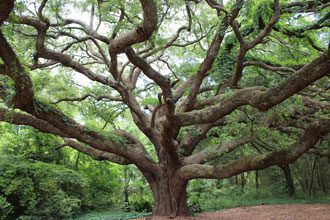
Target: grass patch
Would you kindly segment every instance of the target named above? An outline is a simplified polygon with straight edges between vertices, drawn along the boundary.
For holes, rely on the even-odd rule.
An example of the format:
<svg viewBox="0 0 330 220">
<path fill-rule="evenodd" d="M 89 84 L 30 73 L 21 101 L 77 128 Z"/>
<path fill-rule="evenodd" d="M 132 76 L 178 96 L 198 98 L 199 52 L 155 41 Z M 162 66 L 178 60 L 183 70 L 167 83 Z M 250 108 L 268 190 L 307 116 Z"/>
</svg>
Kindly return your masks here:
<svg viewBox="0 0 330 220">
<path fill-rule="evenodd" d="M 66 219 L 69 220 L 125 220 L 142 217 L 149 215 L 151 214 L 149 213 L 144 213 L 130 212 L 110 211 L 104 211 L 100 212 L 93 212 L 81 215 L 74 218 Z"/>
<path fill-rule="evenodd" d="M 208 203 L 204 204 L 202 208 L 202 212 L 205 211 L 213 211 L 225 209 L 230 208 L 245 206 L 265 205 L 288 204 L 317 204 L 315 203 L 322 204 L 330 204 L 330 197 L 312 198 L 295 196 L 297 197 L 280 197 L 260 198 L 238 197 L 234 197 L 218 199 L 216 203 L 215 201 Z"/>
</svg>

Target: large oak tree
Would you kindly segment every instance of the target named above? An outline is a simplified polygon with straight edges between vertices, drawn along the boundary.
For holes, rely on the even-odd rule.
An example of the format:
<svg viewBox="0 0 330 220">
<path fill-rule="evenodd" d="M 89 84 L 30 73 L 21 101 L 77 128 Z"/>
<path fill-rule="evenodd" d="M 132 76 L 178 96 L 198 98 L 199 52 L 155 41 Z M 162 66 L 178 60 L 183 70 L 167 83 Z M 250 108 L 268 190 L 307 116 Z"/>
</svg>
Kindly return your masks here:
<svg viewBox="0 0 330 220">
<path fill-rule="evenodd" d="M 244 145 L 252 146 L 255 135 L 253 131 L 242 135 L 234 135 L 230 141 L 204 141 L 208 139 L 220 139 L 219 134 L 215 135 L 211 130 L 228 126 L 231 122 L 229 116 L 248 107 L 253 110 L 249 114 L 265 112 L 296 96 L 303 96 L 315 109 L 328 108 L 329 95 L 325 94 L 329 86 L 330 61 L 328 49 L 329 3 L 323 0 L 312 1 L 240 0 L 226 2 L 214 0 L 176 0 L 84 1 L 80 2 L 49 0 L 16 2 L 14 8 L 14 0 L 0 0 L 0 72 L 1 76 L 0 95 L 3 102 L 0 109 L 0 120 L 14 124 L 31 126 L 43 132 L 54 134 L 62 138 L 65 144 L 98 160 L 106 160 L 123 165 L 134 164 L 146 178 L 154 197 L 154 215 L 167 216 L 189 215 L 186 190 L 189 180 L 200 178 L 217 179 L 227 178 L 246 171 L 262 169 L 274 165 L 280 166 L 292 163 L 308 150 L 315 147 L 319 140 L 330 132 L 330 120 L 325 112 L 322 117 L 311 117 L 309 125 L 301 124 L 294 120 L 285 125 L 298 127 L 301 131 L 296 134 L 296 141 L 285 147 L 279 146 L 266 153 L 252 154 L 228 160 L 220 160 L 228 153 Z M 34 76 L 40 76 L 47 71 L 56 77 L 57 70 L 72 75 L 71 81 L 77 81 L 77 74 L 83 75 L 88 83 L 78 86 L 68 83 L 67 87 L 75 88 L 71 94 L 56 90 L 46 95 L 44 87 L 36 89 L 37 83 Z M 119 129 L 100 131 L 116 120 L 111 111 L 122 109 L 118 117 L 130 118 L 142 133 L 138 135 Z M 91 104 L 100 112 L 93 114 L 100 130 L 89 129 L 83 113 L 90 108 L 79 106 L 86 102 Z M 248 77 L 274 73 L 279 77 L 275 84 L 268 81 L 256 81 Z M 147 148 L 139 138 L 143 132 L 155 150 Z M 70 114 L 70 108 L 80 109 L 81 113 Z M 323 80 L 321 87 L 312 85 Z M 130 116 L 124 115 L 125 110 L 130 112 Z"/>
</svg>

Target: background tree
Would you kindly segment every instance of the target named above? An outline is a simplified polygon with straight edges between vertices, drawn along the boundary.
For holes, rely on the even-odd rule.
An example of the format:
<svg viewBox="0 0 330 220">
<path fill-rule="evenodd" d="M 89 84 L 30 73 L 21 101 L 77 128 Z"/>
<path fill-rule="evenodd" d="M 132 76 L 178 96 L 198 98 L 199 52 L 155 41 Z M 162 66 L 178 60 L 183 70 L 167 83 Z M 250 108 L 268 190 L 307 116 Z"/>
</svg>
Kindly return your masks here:
<svg viewBox="0 0 330 220">
<path fill-rule="evenodd" d="M 230 177 L 246 171 L 262 169 L 273 165 L 284 166 L 293 162 L 316 145 L 330 130 L 328 85 L 330 69 L 327 32 L 329 14 L 327 1 L 293 2 L 239 0 L 226 2 L 209 0 L 203 1 L 172 1 L 156 2 L 152 0 L 95 2 L 89 0 L 78 5 L 70 1 L 17 1 L 15 11 L 9 15 L 13 1 L 1 0 L 1 23 L 6 18 L 8 23 L 1 26 L 0 39 L 0 65 L 1 83 L 0 96 L 3 102 L 0 112 L 0 120 L 19 125 L 29 125 L 43 132 L 55 134 L 63 139 L 64 145 L 69 146 L 98 160 L 106 160 L 121 164 L 134 164 L 146 178 L 154 197 L 154 215 L 188 215 L 186 188 L 189 180 L 198 178 L 221 179 Z M 137 129 L 133 132 L 120 129 L 116 123 L 120 120 L 135 124 Z M 281 115 L 281 108 L 286 105 L 295 107 L 294 111 L 286 115 Z M 301 114 L 305 105 L 314 109 L 305 116 Z M 254 146 L 266 141 L 266 151 Z M 249 148 L 242 154 L 236 151 L 240 146 Z M 75 15 L 82 15 L 80 19 L 71 19 Z M 253 149 L 259 149 L 257 155 Z M 238 117 L 242 111 L 244 116 Z"/>
</svg>

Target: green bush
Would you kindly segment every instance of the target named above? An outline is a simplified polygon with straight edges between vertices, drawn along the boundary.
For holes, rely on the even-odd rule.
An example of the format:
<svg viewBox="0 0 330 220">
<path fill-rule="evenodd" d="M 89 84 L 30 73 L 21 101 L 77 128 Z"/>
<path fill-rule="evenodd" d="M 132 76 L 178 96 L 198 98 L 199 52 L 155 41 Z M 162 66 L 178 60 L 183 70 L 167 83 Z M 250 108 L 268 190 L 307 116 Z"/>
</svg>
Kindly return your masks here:
<svg viewBox="0 0 330 220">
<path fill-rule="evenodd" d="M 115 206 L 119 206 L 120 201 L 122 194 L 120 193 L 122 185 L 118 178 L 119 175 L 117 166 L 109 163 L 106 161 L 93 161 L 91 158 L 81 154 L 81 163 L 78 172 L 84 175 L 88 181 L 89 188 L 88 189 L 89 199 L 88 208 L 92 210 L 106 210 Z"/>
<path fill-rule="evenodd" d="M 29 215 L 35 219 L 57 219 L 71 216 L 75 213 L 79 213 L 88 199 L 88 195 L 86 190 L 88 187 L 86 179 L 82 176 L 74 171 L 56 165 L 32 161 L 13 156 L 0 156 L 0 201 L 1 219 L 8 218 L 14 218 L 29 219 Z"/>
<path fill-rule="evenodd" d="M 0 197 L 0 219 L 3 219 L 7 217 L 9 213 L 11 213 L 13 207 L 12 207 L 10 203 L 8 203 L 5 197 L 1 196 Z"/>
<path fill-rule="evenodd" d="M 145 212 L 143 213 L 151 212 L 153 207 L 153 200 L 150 194 L 146 192 L 141 192 L 143 193 L 135 193 L 130 196 L 130 208 L 132 211 L 139 212 Z"/>
</svg>

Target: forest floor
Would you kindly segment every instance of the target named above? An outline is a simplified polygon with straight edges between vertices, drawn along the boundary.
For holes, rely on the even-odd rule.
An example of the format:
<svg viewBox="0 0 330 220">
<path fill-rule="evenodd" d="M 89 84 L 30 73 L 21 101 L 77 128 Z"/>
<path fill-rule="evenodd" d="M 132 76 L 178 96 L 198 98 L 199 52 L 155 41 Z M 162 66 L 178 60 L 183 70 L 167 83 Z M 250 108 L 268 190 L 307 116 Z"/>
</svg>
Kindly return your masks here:
<svg viewBox="0 0 330 220">
<path fill-rule="evenodd" d="M 174 218 L 177 220 L 242 220 L 313 220 L 330 220 L 330 205 L 320 204 L 292 204 L 290 205 L 263 205 L 242 207 L 227 209 L 221 211 L 209 212 L 205 212 L 198 214 L 194 217 L 181 218 Z M 135 220 L 166 220 L 170 218 L 158 217 L 143 217 Z"/>
</svg>

